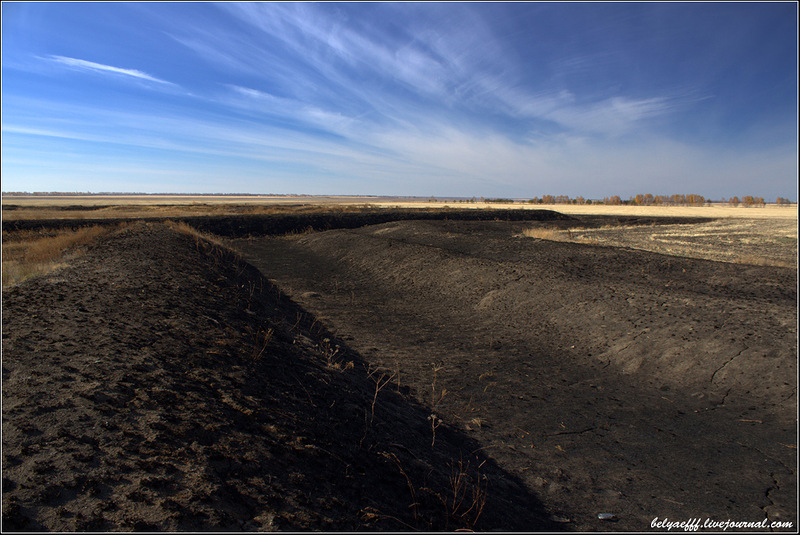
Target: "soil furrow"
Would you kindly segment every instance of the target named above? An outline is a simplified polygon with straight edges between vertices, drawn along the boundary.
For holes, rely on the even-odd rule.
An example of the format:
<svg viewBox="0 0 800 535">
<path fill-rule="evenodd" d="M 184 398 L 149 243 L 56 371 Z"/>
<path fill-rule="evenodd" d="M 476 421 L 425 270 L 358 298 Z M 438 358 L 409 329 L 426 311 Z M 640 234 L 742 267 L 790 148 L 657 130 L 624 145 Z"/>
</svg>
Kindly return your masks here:
<svg viewBox="0 0 800 535">
<path fill-rule="evenodd" d="M 439 403 L 441 417 L 467 430 L 500 465 L 520 476 L 554 514 L 570 518 L 572 529 L 605 529 L 596 514 L 613 511 L 619 520 L 614 529 L 646 529 L 654 517 L 761 518 L 763 489 L 770 485 L 771 461 L 735 443 L 742 438 L 753 444 L 794 443 L 796 404 L 782 401 L 796 388 L 795 274 L 786 268 L 743 266 L 587 245 L 515 239 L 518 229 L 513 223 L 409 222 L 239 243 L 248 260 L 319 315 L 371 363 L 398 369 L 421 403 L 429 403 L 432 364 L 440 368 L 438 379 L 448 393 Z M 770 519 L 795 519 L 796 510 L 787 499 L 770 509 Z M 754 428 L 743 421 L 755 417 L 766 423 Z M 791 464 L 791 449 L 777 454 Z M 787 487 L 779 491 L 788 499 L 795 492 Z M 715 384 L 707 383 L 716 369 Z M 300 297 L 313 291 L 313 300 Z"/>
<path fill-rule="evenodd" d="M 385 530 L 516 529 L 557 530 L 536 499 L 517 478 L 480 453 L 476 441 L 457 428 L 445 424 L 436 430 L 436 448 L 431 448 L 427 409 L 398 388 L 385 387 L 376 398 L 367 363 L 311 314 L 296 305 L 255 270 L 229 252 L 160 224 L 137 224 L 114 234 L 71 266 L 39 279 L 31 279 L 3 292 L 3 531 L 48 531 Z M 450 509 L 453 473 L 482 509 Z M 326 347 L 339 347 L 333 360 Z M 261 353 L 265 332 L 271 335 Z M 402 442 L 405 451 L 390 446 Z"/>
</svg>

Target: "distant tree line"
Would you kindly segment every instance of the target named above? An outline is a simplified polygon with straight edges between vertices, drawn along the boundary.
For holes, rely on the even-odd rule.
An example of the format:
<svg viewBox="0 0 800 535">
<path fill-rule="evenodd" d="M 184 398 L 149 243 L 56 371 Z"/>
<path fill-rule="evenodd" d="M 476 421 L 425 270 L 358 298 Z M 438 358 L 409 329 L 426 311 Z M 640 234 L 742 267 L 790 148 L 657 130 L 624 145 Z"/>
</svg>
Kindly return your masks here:
<svg viewBox="0 0 800 535">
<path fill-rule="evenodd" d="M 544 195 L 521 201 L 508 198 L 477 198 L 454 200 L 460 203 L 487 203 L 510 204 L 518 202 L 533 204 L 573 204 L 635 205 L 648 206 L 652 205 L 671 206 L 702 206 L 711 202 L 736 206 L 753 207 L 766 205 L 764 198 L 748 195 L 741 198 L 734 196 L 728 199 L 723 198 L 719 201 L 713 201 L 697 194 L 655 195 L 649 193 L 632 196 L 626 201 L 615 195 L 596 200 L 586 199 L 580 196 L 572 198 L 566 195 Z M 236 193 L 217 193 L 211 194 L 193 193 L 170 194 L 102 192 L 98 193 L 84 192 L 2 192 L 3 197 L 26 196 L 69 196 L 114 195 L 122 196 L 131 195 L 237 196 L 256 196 L 260 194 Z M 795 203 L 783 197 L 777 197 L 776 204 L 782 206 L 788 206 Z M 428 202 L 436 202 L 437 198 L 431 195 Z M 269 194 L 273 196 L 285 196 L 281 194 Z"/>
<path fill-rule="evenodd" d="M 632 196 L 627 200 L 623 200 L 619 195 L 615 195 L 606 197 L 601 200 L 587 200 L 580 196 L 572 199 L 565 195 L 543 195 L 541 198 L 535 197 L 527 202 L 534 204 L 593 204 L 616 205 L 636 205 L 647 206 L 652 205 L 675 206 L 703 206 L 708 201 L 701 195 L 693 194 L 655 195 L 648 193 L 646 194 L 639 194 Z"/>
<path fill-rule="evenodd" d="M 732 197 L 727 200 L 723 198 L 721 202 L 729 204 L 731 206 L 737 206 L 741 205 L 747 207 L 757 206 L 761 206 L 765 205 L 764 197 L 754 197 L 749 195 L 744 197 L 740 200 L 737 196 Z M 787 201 L 781 197 L 778 197 L 777 204 L 788 204 L 788 201 L 785 203 L 781 201 Z"/>
<path fill-rule="evenodd" d="M 508 204 L 512 204 L 519 201 L 514 199 L 506 198 L 495 198 L 473 197 L 469 199 L 461 199 L 455 200 L 455 202 L 462 203 L 485 203 Z M 432 197 L 428 200 L 431 202 L 435 202 L 437 198 Z"/>
<path fill-rule="evenodd" d="M 703 206 L 709 203 L 715 202 L 700 195 L 694 194 L 655 195 L 648 193 L 632 196 L 626 200 L 617 195 L 611 196 L 596 200 L 585 199 L 581 196 L 574 198 L 564 195 L 544 195 L 540 197 L 535 197 L 526 202 L 532 204 L 594 204 L 617 205 L 654 206 Z M 740 198 L 735 196 L 728 199 L 724 198 L 717 202 L 733 206 L 751 207 L 762 206 L 766 204 L 764 198 L 747 195 Z M 786 198 L 778 197 L 775 204 L 786 206 L 794 203 Z"/>
<path fill-rule="evenodd" d="M 530 204 L 539 204 L 618 205 L 649 206 L 703 206 L 710 203 L 749 207 L 765 206 L 765 198 L 747 195 L 740 198 L 736 196 L 727 199 L 723 198 L 719 201 L 715 201 L 698 194 L 688 194 L 656 195 L 648 193 L 635 195 L 624 201 L 619 195 L 610 196 L 595 200 L 587 199 L 581 196 L 571 198 L 566 195 L 544 195 L 527 200 L 517 200 L 506 198 L 483 198 L 485 197 L 458 200 L 455 202 L 466 203 L 496 203 L 511 204 L 519 202 Z M 776 205 L 787 206 L 794 203 L 783 197 L 777 197 Z M 435 197 L 431 197 L 430 202 L 436 201 Z"/>
</svg>

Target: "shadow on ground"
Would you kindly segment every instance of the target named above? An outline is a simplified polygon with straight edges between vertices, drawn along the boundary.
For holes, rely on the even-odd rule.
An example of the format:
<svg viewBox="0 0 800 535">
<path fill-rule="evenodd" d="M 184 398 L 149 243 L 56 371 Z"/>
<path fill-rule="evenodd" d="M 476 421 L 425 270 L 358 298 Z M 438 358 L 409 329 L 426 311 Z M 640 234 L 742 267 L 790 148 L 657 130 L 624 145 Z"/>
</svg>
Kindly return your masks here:
<svg viewBox="0 0 800 535">
<path fill-rule="evenodd" d="M 797 306 L 797 271 L 789 268 L 724 263 L 622 248 L 518 237 L 532 222 L 451 221 L 402 221 L 293 236 L 236 241 L 248 259 L 308 310 L 317 314 L 373 366 L 397 367 L 420 401 L 429 400 L 433 364 L 438 368 L 437 388 L 448 392 L 438 403 L 439 415 L 473 436 L 503 469 L 520 477 L 554 514 L 578 531 L 647 530 L 655 517 L 797 522 L 797 512 Z M 597 519 L 602 512 L 616 515 L 614 524 Z"/>
<path fill-rule="evenodd" d="M 453 529 L 551 531 L 560 529 L 521 480 L 484 455 L 480 444 L 418 402 L 392 369 L 375 367 L 322 326 L 321 320 L 297 305 L 251 266 L 215 246 L 161 224 L 139 222 L 103 241 L 68 268 L 3 291 L 3 530 L 50 531 L 155 530 L 449 530 Z"/>
</svg>

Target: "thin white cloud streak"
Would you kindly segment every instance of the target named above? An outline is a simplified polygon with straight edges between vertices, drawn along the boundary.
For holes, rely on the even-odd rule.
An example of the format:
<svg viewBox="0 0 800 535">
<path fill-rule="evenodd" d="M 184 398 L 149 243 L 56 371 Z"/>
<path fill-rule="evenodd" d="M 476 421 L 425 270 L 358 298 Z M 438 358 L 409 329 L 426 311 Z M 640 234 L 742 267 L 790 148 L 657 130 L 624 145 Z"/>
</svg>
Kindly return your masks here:
<svg viewBox="0 0 800 535">
<path fill-rule="evenodd" d="M 630 132 L 647 120 L 669 112 L 671 106 L 666 98 L 658 97 L 643 99 L 633 99 L 621 97 L 616 97 L 585 106 L 567 106 L 557 107 L 548 113 L 543 114 L 544 118 L 550 119 L 572 130 L 579 131 L 613 135 L 620 135 Z"/>
<path fill-rule="evenodd" d="M 337 160 L 365 161 L 368 155 L 331 143 L 320 143 L 317 139 L 288 130 L 274 129 L 268 131 L 222 124 L 158 117 L 136 116 L 142 120 L 159 121 L 158 126 L 145 131 L 128 130 L 122 133 L 116 127 L 104 133 L 98 129 L 90 133 L 70 130 L 65 124 L 60 128 L 38 128 L 22 127 L 11 124 L 2 126 L 4 134 L 18 134 L 40 136 L 75 141 L 105 144 L 111 146 L 125 146 L 228 159 L 242 158 L 266 163 L 314 166 Z"/>
<path fill-rule="evenodd" d="M 6 117 L 2 129 L 7 140 L 9 134 L 50 137 L 63 140 L 171 151 L 180 159 L 179 153 L 200 155 L 230 162 L 240 159 L 249 160 L 253 166 L 258 162 L 263 166 L 295 167 L 308 173 L 312 168 L 322 172 L 333 169 L 347 169 L 365 176 L 370 172 L 385 167 L 384 175 L 397 167 L 391 155 L 369 146 L 360 147 L 344 140 L 324 140 L 315 135 L 285 128 L 245 121 L 193 118 L 177 115 L 155 115 L 143 113 L 111 111 L 83 106 L 62 106 L 27 98 L 24 102 L 27 107 L 50 112 L 36 120 L 29 119 L 20 123 L 15 122 L 13 117 Z M 323 113 L 312 109 L 308 112 L 311 117 Z M 331 118 L 320 116 L 319 122 L 330 122 Z M 151 157 L 143 153 L 143 158 Z"/>
<path fill-rule="evenodd" d="M 176 85 L 172 83 L 152 76 L 146 73 L 133 69 L 126 69 L 68 57 L 53 55 L 48 58 L 54 62 L 74 68 L 103 74 L 120 75 L 153 82 L 170 85 Z"/>
<path fill-rule="evenodd" d="M 279 118 L 288 125 L 293 125 L 299 130 L 313 130 L 327 133 L 342 138 L 339 143 L 349 143 L 358 145 L 360 150 L 364 150 L 367 146 L 364 139 L 364 133 L 376 127 L 371 121 L 365 120 L 363 116 L 350 116 L 334 110 L 326 109 L 294 99 L 275 96 L 264 92 L 240 86 L 229 85 L 234 94 L 216 98 L 215 102 L 234 108 L 244 110 L 255 116 L 260 115 L 268 121 L 270 117 Z"/>
<path fill-rule="evenodd" d="M 209 34 L 204 28 L 187 26 L 182 29 L 187 35 L 170 35 L 174 40 L 190 49 L 204 61 L 228 73 L 241 74 L 268 81 L 268 85 L 291 97 L 275 97 L 315 106 L 318 110 L 342 116 L 352 113 L 358 115 L 370 113 L 374 121 L 383 122 L 402 121 L 403 112 L 406 102 L 392 102 L 378 91 L 366 86 L 354 83 L 352 79 L 322 60 L 310 63 L 311 55 L 297 49 L 298 57 L 277 53 L 272 49 L 261 45 L 257 40 L 243 41 L 240 36 L 228 33 L 223 30 Z M 246 104 L 240 100 L 232 100 L 226 95 L 209 97 L 223 104 L 241 107 Z M 241 95 L 250 91 L 250 97 L 269 95 L 263 91 L 247 88 L 236 90 Z M 235 84 L 226 84 L 230 88 L 234 89 Z"/>
<path fill-rule="evenodd" d="M 174 33 L 166 34 L 180 44 L 191 50 L 203 60 L 219 69 L 228 73 L 243 73 L 255 76 L 262 77 L 267 73 L 271 76 L 277 76 L 289 80 L 293 74 L 292 65 L 282 65 L 283 60 L 256 42 L 244 40 L 241 36 L 223 30 L 215 31 L 208 31 L 205 27 L 186 25 L 181 27 L 181 31 L 187 35 L 178 35 Z"/>
</svg>

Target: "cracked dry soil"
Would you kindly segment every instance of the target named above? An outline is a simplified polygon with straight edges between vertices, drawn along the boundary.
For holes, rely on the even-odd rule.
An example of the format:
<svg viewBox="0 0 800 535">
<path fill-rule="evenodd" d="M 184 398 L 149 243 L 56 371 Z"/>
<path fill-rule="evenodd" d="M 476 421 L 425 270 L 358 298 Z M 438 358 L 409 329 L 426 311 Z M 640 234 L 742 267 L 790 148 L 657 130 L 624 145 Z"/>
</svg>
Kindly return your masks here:
<svg viewBox="0 0 800 535">
<path fill-rule="evenodd" d="M 569 530 L 648 530 L 654 518 L 756 521 L 764 519 L 797 522 L 797 329 L 797 273 L 795 269 L 726 263 L 663 255 L 645 251 L 514 237 L 531 224 L 511 222 L 409 221 L 285 237 L 241 240 L 236 243 L 250 261 L 373 365 L 396 371 L 418 400 L 479 443 L 482 450 L 541 500 L 549 516 Z M 597 519 L 601 512 L 614 514 L 614 523 Z"/>
</svg>

